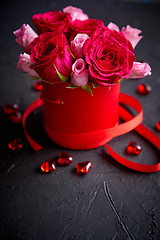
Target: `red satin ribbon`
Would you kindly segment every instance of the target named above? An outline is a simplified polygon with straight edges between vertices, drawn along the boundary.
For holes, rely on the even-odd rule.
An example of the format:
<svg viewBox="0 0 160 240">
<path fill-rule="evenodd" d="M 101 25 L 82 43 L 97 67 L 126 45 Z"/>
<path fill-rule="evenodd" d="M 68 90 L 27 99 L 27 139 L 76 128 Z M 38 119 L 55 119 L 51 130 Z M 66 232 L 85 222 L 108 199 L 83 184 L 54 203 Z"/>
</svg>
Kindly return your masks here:
<svg viewBox="0 0 160 240">
<path fill-rule="evenodd" d="M 43 105 L 43 101 L 39 98 L 38 99 L 33 102 L 33 103 L 29 105 L 27 109 L 25 111 L 23 115 L 22 123 L 26 137 L 28 141 L 32 147 L 35 151 L 38 151 L 43 148 L 43 147 L 36 142 L 31 138 L 27 132 L 26 127 L 26 121 L 29 115 L 36 109 Z"/>
<path fill-rule="evenodd" d="M 160 150 L 160 140 L 157 136 L 144 126 L 141 123 L 143 119 L 143 111 L 141 106 L 138 100 L 128 95 L 121 93 L 120 94 L 120 103 L 126 104 L 134 109 L 139 113 L 134 117 L 125 109 L 121 106 L 119 106 L 119 111 L 120 119 L 121 117 L 125 122 L 114 127 L 96 132 L 77 134 L 77 141 L 75 144 L 76 147 L 83 136 L 87 137 L 90 140 L 99 135 L 102 136 L 106 136 L 106 140 L 107 139 L 104 143 L 106 148 L 112 157 L 121 164 L 131 169 L 143 172 L 155 172 L 160 170 L 160 163 L 159 163 L 152 165 L 147 165 L 143 164 L 135 163 L 122 157 L 112 150 L 106 143 L 116 136 L 119 136 L 129 132 L 134 129 L 137 132 L 148 140 Z M 43 105 L 43 101 L 39 98 L 30 105 L 29 106 L 25 111 L 23 115 L 22 125 L 23 124 L 24 131 L 28 140 L 28 141 L 34 150 L 37 151 L 43 148 L 43 147 L 33 140 L 29 135 L 26 130 L 26 121 L 29 115 L 36 109 Z M 67 137 L 69 139 L 76 136 L 76 134 L 64 134 L 63 138 L 64 137 Z M 86 143 L 86 149 L 92 147 L 97 148 L 102 142 L 97 144 L 96 146 L 87 145 L 87 140 Z"/>
</svg>

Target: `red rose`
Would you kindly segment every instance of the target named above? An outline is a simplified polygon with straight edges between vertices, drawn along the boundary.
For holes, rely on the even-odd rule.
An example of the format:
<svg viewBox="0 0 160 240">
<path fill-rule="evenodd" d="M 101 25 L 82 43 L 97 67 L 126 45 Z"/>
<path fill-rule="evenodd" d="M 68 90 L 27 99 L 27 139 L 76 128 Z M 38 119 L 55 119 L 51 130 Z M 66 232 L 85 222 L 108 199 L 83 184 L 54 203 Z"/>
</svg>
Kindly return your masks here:
<svg viewBox="0 0 160 240">
<path fill-rule="evenodd" d="M 83 51 L 85 59 L 88 64 L 90 77 L 91 80 L 96 82 L 101 85 L 107 86 L 118 82 L 122 78 L 126 78 L 130 75 L 133 65 L 134 59 L 135 61 L 135 56 L 133 52 L 133 48 L 131 44 L 124 36 L 121 32 L 113 31 L 106 28 L 102 34 L 97 36 L 93 36 L 86 40 L 84 44 Z"/>
<path fill-rule="evenodd" d="M 84 33 L 88 35 L 89 36 L 94 35 L 92 34 L 97 35 L 101 33 L 104 26 L 104 25 L 103 21 L 102 21 L 98 19 L 89 19 L 85 20 L 82 20 L 84 21 L 78 20 L 76 20 L 72 22 L 70 26 L 70 30 L 71 40 L 73 40 L 75 36 L 79 33 Z"/>
<path fill-rule="evenodd" d="M 49 32 L 47 33 L 41 34 L 39 37 L 35 38 L 31 44 L 30 43 L 31 60 L 34 64 L 32 67 L 42 79 L 47 81 L 48 82 L 56 83 L 60 83 L 59 77 L 58 76 L 57 71 L 63 76 L 67 78 L 69 77 L 71 73 L 72 61 L 72 57 L 69 51 L 68 50 L 69 47 L 66 38 L 64 34 L 59 33 L 55 35 L 54 33 Z"/>
<path fill-rule="evenodd" d="M 64 33 L 68 31 L 68 27 L 70 20 L 71 22 L 71 18 L 70 14 L 62 12 L 56 11 L 50 11 L 50 12 L 35 14 L 37 15 L 33 15 L 32 20 L 33 22 L 36 26 L 39 32 L 39 33 L 52 32 L 59 32 Z"/>
</svg>

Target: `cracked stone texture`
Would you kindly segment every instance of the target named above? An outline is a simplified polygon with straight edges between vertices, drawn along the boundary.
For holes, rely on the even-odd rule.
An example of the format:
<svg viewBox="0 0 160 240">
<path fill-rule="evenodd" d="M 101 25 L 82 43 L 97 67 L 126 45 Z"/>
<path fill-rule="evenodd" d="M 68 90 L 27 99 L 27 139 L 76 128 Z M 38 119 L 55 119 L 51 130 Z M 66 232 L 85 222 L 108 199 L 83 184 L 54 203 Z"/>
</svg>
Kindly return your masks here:
<svg viewBox="0 0 160 240">
<path fill-rule="evenodd" d="M 1 4 L 0 15 L 1 21 L 0 30 L 1 34 L 0 43 L 1 48 L 0 69 L 1 82 L 0 93 L 0 124 L 1 140 L 0 163 L 0 239 L 7 240 L 81 240 L 97 240 L 110 239 L 119 240 L 128 239 L 143 240 L 160 239 L 160 173 L 148 174 L 139 173 L 128 169 L 115 162 L 107 153 L 104 146 L 93 150 L 79 151 L 67 150 L 53 143 L 48 139 L 43 131 L 42 122 L 42 108 L 30 116 L 27 124 L 30 132 L 46 145 L 40 152 L 34 152 L 26 141 L 22 127 L 11 124 L 7 117 L 3 115 L 2 108 L 5 103 L 17 103 L 22 111 L 40 94 L 33 91 L 34 82 L 29 79 L 27 75 L 20 73 L 16 68 L 18 56 L 22 51 L 15 41 L 12 32 L 17 29 L 24 23 L 28 23 L 34 28 L 31 19 L 33 14 L 53 10 L 60 10 L 68 5 L 80 7 L 92 18 L 100 18 L 107 24 L 111 21 L 122 27 L 128 24 L 141 30 L 144 37 L 137 46 L 135 50 L 136 57 L 149 63 L 152 68 L 152 75 L 144 79 L 124 81 L 121 86 L 121 91 L 135 97 L 141 102 L 144 112 L 144 124 L 156 134 L 160 135 L 155 129 L 156 122 L 160 120 L 160 105 L 159 101 L 160 83 L 159 69 L 160 61 L 160 5 L 152 0 L 149 4 L 140 3 L 140 1 L 107 1 L 101 0 L 89 1 L 57 1 L 51 0 L 6 1 Z M 125 149 L 130 141 L 136 141 L 144 147 L 142 152 L 139 156 L 127 158 L 137 162 L 150 164 L 158 162 L 160 158 L 159 152 L 149 143 L 133 131 L 130 133 L 114 139 L 108 143 L 116 152 L 125 157 Z M 59 167 L 51 174 L 42 174 L 39 170 L 40 164 L 50 158 L 57 158 L 62 151 L 66 151 L 75 158 L 71 166 Z M 87 176 L 75 175 L 75 165 L 81 161 L 92 161 L 93 167 Z M 20 151 L 14 152 L 8 149 L 7 145 L 9 141 L 20 136 L 24 142 L 24 148 Z M 150 95 L 146 96 L 137 95 L 136 90 L 139 84 L 146 82 L 152 86 L 152 91 Z"/>
</svg>

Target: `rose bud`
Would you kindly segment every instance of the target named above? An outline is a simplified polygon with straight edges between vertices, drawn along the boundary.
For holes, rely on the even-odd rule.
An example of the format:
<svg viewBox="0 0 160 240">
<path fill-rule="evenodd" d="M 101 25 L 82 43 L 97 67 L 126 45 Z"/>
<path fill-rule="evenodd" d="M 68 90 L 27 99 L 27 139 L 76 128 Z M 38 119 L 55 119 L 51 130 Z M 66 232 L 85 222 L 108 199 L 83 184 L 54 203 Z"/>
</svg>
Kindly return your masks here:
<svg viewBox="0 0 160 240">
<path fill-rule="evenodd" d="M 135 79 L 142 78 L 148 75 L 151 75 L 151 66 L 150 68 L 149 64 L 145 63 L 135 62 L 133 63 L 133 67 L 131 71 L 131 76 L 130 74 L 129 79 Z"/>
<path fill-rule="evenodd" d="M 21 28 L 13 32 L 16 37 L 16 41 L 26 53 L 29 53 L 29 46 L 32 41 L 38 36 L 36 32 L 27 24 L 28 25 L 24 24 L 23 24 Z"/>
<path fill-rule="evenodd" d="M 63 12 L 68 13 L 71 15 L 72 21 L 76 20 L 80 20 L 82 21 L 88 19 L 88 16 L 87 15 L 83 13 L 82 9 L 70 6 L 69 6 L 65 8 L 64 7 Z"/>
<path fill-rule="evenodd" d="M 89 75 L 88 73 L 88 69 L 86 69 L 86 64 L 84 60 L 82 59 L 77 59 L 73 65 L 72 66 L 71 81 L 71 83 L 77 86 L 82 86 L 87 84 Z"/>
<path fill-rule="evenodd" d="M 35 70 L 30 68 L 30 67 L 33 63 L 30 58 L 30 55 L 25 53 L 24 54 L 20 54 L 18 64 L 17 62 L 17 67 L 22 71 L 27 73 L 32 77 L 39 77 L 38 74 L 34 71 Z"/>
<path fill-rule="evenodd" d="M 85 42 L 89 37 L 87 34 L 77 34 L 74 39 L 75 40 L 71 41 L 71 49 L 73 54 L 76 59 L 84 57 L 83 56 L 83 51 L 82 53 L 83 46 Z"/>
<path fill-rule="evenodd" d="M 134 49 L 135 47 L 140 40 L 141 40 L 143 36 L 139 36 L 139 35 L 141 32 L 142 31 L 136 28 L 132 28 L 131 26 L 127 25 L 126 30 L 124 26 L 121 30 L 121 31 L 126 38 L 130 41 Z"/>
</svg>

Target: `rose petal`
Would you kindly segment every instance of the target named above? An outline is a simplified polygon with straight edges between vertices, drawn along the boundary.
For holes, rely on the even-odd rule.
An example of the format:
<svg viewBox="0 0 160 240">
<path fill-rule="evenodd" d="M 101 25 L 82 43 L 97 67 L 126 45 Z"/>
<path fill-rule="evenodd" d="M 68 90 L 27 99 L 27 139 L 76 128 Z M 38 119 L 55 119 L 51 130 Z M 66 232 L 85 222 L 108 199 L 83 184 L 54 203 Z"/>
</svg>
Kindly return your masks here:
<svg viewBox="0 0 160 240">
<path fill-rule="evenodd" d="M 117 30 L 115 31 L 119 32 L 119 27 L 115 24 L 111 22 L 110 22 L 107 27 L 112 30 Z"/>
</svg>

